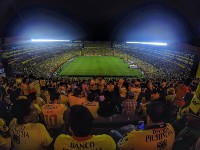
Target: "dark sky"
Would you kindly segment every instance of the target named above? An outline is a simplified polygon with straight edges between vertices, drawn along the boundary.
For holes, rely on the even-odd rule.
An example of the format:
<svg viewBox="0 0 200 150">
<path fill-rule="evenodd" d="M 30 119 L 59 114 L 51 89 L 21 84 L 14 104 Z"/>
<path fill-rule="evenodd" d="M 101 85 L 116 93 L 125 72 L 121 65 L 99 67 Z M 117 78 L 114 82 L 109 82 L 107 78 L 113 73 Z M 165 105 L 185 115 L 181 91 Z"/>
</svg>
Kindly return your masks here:
<svg viewBox="0 0 200 150">
<path fill-rule="evenodd" d="M 140 40 L 157 41 L 184 42 L 196 45 L 200 45 L 200 0 L 0 0 L 0 36 L 26 36 L 32 38 L 59 38 L 93 40 Z"/>
</svg>

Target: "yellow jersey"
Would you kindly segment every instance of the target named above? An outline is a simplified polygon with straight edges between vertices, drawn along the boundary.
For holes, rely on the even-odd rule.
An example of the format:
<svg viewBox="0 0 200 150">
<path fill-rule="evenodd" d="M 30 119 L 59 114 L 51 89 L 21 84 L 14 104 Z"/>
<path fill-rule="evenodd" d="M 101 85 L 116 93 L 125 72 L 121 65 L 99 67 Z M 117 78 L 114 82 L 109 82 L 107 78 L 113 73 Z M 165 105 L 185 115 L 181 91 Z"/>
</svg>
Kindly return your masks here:
<svg viewBox="0 0 200 150">
<path fill-rule="evenodd" d="M 113 139 L 109 136 L 104 134 L 102 135 L 95 135 L 82 138 L 78 137 L 72 137 L 68 135 L 60 134 L 62 135 L 58 136 L 55 142 L 54 146 L 54 150 L 75 150 L 79 149 L 90 150 L 114 150 L 116 149 L 116 145 Z"/>
<path fill-rule="evenodd" d="M 191 104 L 190 102 L 189 109 L 190 109 L 192 114 L 193 114 L 199 118 L 200 118 L 200 82 L 195 92 L 195 94 L 192 99 Z"/>
<path fill-rule="evenodd" d="M 42 111 L 38 104 L 34 103 L 33 104 L 33 105 L 35 109 L 36 110 L 38 115 L 42 113 Z"/>
<path fill-rule="evenodd" d="M 81 105 L 88 100 L 84 97 L 80 97 L 70 96 L 69 94 L 68 99 L 69 97 L 69 103 L 70 107 L 74 106 L 75 105 Z"/>
<path fill-rule="evenodd" d="M 118 142 L 118 146 L 120 150 L 147 150 L 145 149 L 152 150 L 171 150 L 175 139 L 175 133 L 173 127 L 169 124 L 166 125 L 166 126 L 162 128 L 158 128 L 143 130 L 136 130 L 132 131 L 129 133 L 122 139 Z"/>
<path fill-rule="evenodd" d="M 65 95 L 61 94 L 60 96 L 60 100 L 62 104 L 67 105 L 68 101 L 68 97 Z"/>
<path fill-rule="evenodd" d="M 87 101 L 88 102 L 84 102 L 83 105 L 84 106 L 88 108 L 91 113 L 94 119 L 95 118 L 98 116 L 97 112 L 99 108 L 99 103 L 95 101 L 91 102 Z"/>
<path fill-rule="evenodd" d="M 11 122 L 9 128 L 10 126 L 10 133 L 14 146 L 16 150 L 43 150 L 43 148 L 49 146 L 53 139 L 51 138 L 44 125 L 43 125 L 39 123 L 30 123 L 19 125 L 17 124 L 17 120 L 15 117 Z"/>
<path fill-rule="evenodd" d="M 45 122 L 46 123 L 48 128 L 58 128 L 64 125 L 64 121 L 63 119 L 64 111 L 68 108 L 63 104 L 46 104 L 42 106 L 42 112 L 44 116 Z"/>
</svg>

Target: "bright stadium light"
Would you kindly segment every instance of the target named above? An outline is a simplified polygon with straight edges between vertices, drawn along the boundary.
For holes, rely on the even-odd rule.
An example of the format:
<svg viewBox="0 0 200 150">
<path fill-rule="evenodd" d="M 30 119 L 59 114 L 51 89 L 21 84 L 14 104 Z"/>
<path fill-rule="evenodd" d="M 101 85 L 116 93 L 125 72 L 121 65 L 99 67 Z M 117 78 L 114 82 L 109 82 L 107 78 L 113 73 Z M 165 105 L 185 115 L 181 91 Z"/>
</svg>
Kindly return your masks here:
<svg viewBox="0 0 200 150">
<path fill-rule="evenodd" d="M 70 42 L 70 40 L 62 40 L 48 39 L 31 39 L 31 42 Z"/>
<path fill-rule="evenodd" d="M 167 46 L 167 43 L 163 43 L 155 42 L 127 42 L 125 43 L 136 44 L 141 44 L 154 45 Z"/>
</svg>

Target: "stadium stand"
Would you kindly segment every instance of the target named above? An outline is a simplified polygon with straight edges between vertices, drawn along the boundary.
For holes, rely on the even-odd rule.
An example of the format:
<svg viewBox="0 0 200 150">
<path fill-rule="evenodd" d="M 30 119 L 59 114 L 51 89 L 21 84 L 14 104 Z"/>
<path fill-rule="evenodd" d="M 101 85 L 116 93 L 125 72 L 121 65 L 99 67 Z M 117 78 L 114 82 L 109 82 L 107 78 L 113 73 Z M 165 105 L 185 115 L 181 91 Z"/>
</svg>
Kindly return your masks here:
<svg viewBox="0 0 200 150">
<path fill-rule="evenodd" d="M 20 73 L 14 77 L 0 77 L 0 149 L 25 149 L 29 148 L 36 149 L 41 148 L 55 149 L 59 144 L 56 143 L 62 142 L 62 137 L 84 141 L 86 145 L 75 143 L 72 145 L 66 144 L 71 148 L 87 147 L 87 144 L 92 144 L 96 142 L 90 135 L 100 135 L 102 141 L 108 139 L 114 144 L 112 148 L 116 146 L 110 136 L 101 134 L 109 134 L 111 130 L 118 130 L 127 125 L 136 126 L 139 121 L 143 121 L 145 126 L 149 126 L 148 116 L 150 116 L 149 107 L 158 102 L 164 106 L 165 113 L 165 117 L 162 117 L 162 123 L 166 123 L 170 124 L 170 135 L 173 127 L 176 139 L 173 146 L 173 150 L 195 147 L 198 139 L 200 135 L 199 128 L 200 123 L 199 114 L 200 109 L 199 105 L 200 79 L 190 77 L 190 71 L 194 62 L 194 53 L 186 50 L 172 49 L 168 47 L 164 47 L 141 46 L 137 45 L 133 46 L 121 43 L 115 43 L 114 48 L 99 48 L 98 44 L 92 48 L 88 48 L 82 49 L 81 43 L 75 44 L 47 43 L 43 44 L 33 43 L 15 43 L 16 45 L 8 44 L 6 49 L 2 51 L 3 57 L 8 60 L 14 70 L 15 74 Z M 147 78 L 141 79 L 137 79 L 129 77 L 119 78 L 103 78 L 102 76 L 90 78 L 68 77 L 64 77 L 50 76 L 54 73 L 72 61 L 74 57 L 84 55 L 108 55 L 120 57 L 126 62 L 132 62 L 145 72 Z M 75 128 L 71 129 L 75 123 L 70 122 L 70 108 L 74 109 L 77 105 L 81 105 L 87 112 L 91 112 L 90 118 L 93 117 L 93 127 L 88 130 L 87 134 L 77 134 Z M 156 143 L 154 138 L 158 138 L 162 139 L 162 135 L 155 133 L 153 134 L 148 131 L 149 137 L 148 141 L 154 141 L 153 145 L 160 149 L 165 148 L 167 141 Z M 37 144 L 36 140 L 40 141 L 37 134 L 32 129 L 41 134 L 39 136 L 44 142 Z M 122 149 L 121 142 L 116 141 L 116 144 Z M 52 109 L 43 111 L 45 106 Z M 64 108 L 57 107 L 60 103 Z M 146 138 L 144 133 L 140 138 Z M 80 126 L 76 126 L 78 132 Z M 34 147 L 30 144 L 35 142 Z M 174 143 L 172 138 L 170 144 Z M 183 104 L 179 106 L 179 101 Z M 189 136 L 192 140 L 187 140 Z M 141 128 L 140 130 L 149 130 Z M 70 133 L 75 136 L 69 136 Z M 181 95 L 181 99 L 177 97 Z M 65 144 L 68 143 L 63 140 Z M 33 126 L 33 128 L 28 127 Z"/>
<path fill-rule="evenodd" d="M 117 44 L 114 45 L 114 46 L 130 56 L 134 57 L 133 61 L 136 58 L 141 60 L 154 66 L 158 68 L 157 69 L 162 74 L 159 76 L 163 76 L 163 72 L 166 77 L 174 77 L 181 76 L 186 78 L 190 76 L 191 71 L 194 61 L 195 53 L 186 49 L 180 49 L 175 47 L 165 46 L 167 47 L 143 45 L 136 44 L 130 45 L 124 44 L 124 46 Z M 145 67 L 148 68 L 148 67 L 149 66 Z"/>
</svg>

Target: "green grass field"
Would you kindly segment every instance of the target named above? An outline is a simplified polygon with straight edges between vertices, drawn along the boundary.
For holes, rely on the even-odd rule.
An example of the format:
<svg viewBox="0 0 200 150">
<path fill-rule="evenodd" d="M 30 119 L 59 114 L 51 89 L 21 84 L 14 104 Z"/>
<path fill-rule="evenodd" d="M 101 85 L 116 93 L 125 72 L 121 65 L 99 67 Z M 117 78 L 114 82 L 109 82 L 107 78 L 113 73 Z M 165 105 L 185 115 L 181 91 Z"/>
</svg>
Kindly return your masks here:
<svg viewBox="0 0 200 150">
<path fill-rule="evenodd" d="M 139 78 L 140 78 L 144 77 L 142 73 L 139 69 L 131 69 L 127 67 L 129 66 L 128 64 L 123 62 L 123 60 L 118 57 L 108 56 L 79 56 L 81 57 L 76 57 L 75 60 L 65 67 L 59 74 L 59 75 L 66 76 L 97 76 L 101 75 L 106 76 L 135 76 Z M 63 66 L 60 67 L 63 68 Z"/>
</svg>

